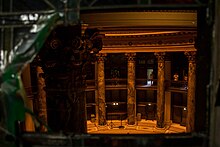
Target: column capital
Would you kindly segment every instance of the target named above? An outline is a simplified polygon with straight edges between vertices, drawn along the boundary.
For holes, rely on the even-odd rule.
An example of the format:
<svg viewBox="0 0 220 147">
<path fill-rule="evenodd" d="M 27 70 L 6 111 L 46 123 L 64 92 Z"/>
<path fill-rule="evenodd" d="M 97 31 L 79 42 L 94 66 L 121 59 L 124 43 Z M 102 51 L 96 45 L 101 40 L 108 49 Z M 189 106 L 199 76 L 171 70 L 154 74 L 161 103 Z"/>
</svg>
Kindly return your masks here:
<svg viewBox="0 0 220 147">
<path fill-rule="evenodd" d="M 31 65 L 34 69 L 35 68 L 38 66 L 42 66 L 42 61 L 40 56 L 38 54 L 33 60 L 31 63 Z"/>
<path fill-rule="evenodd" d="M 125 53 L 126 58 L 127 56 L 128 61 L 134 61 L 135 57 L 136 57 L 136 53 Z"/>
<path fill-rule="evenodd" d="M 84 23 L 82 24 L 81 25 L 81 34 L 84 35 L 85 33 L 86 28 L 87 29 L 89 25 Z"/>
<path fill-rule="evenodd" d="M 185 52 L 183 53 L 187 56 L 188 60 L 188 61 L 195 62 L 196 54 L 196 52 L 194 51 L 190 52 Z"/>
<path fill-rule="evenodd" d="M 166 53 L 164 52 L 155 52 L 154 54 L 157 58 L 159 62 L 162 62 L 166 59 L 165 58 Z"/>
<path fill-rule="evenodd" d="M 106 53 L 98 53 L 97 55 L 96 53 L 97 59 L 97 61 L 100 62 L 104 62 L 104 60 L 107 55 Z"/>
</svg>

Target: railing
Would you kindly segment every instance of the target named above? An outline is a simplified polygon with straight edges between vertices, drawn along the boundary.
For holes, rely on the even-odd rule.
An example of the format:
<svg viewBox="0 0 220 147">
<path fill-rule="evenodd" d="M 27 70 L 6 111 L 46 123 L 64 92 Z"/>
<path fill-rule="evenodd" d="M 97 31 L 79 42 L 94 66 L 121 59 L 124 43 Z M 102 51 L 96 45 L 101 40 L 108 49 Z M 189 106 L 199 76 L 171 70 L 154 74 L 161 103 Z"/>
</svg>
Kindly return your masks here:
<svg viewBox="0 0 220 147">
<path fill-rule="evenodd" d="M 188 85 L 187 81 L 170 81 L 170 87 L 179 88 L 183 88 L 187 89 Z"/>
<path fill-rule="evenodd" d="M 187 82 L 185 81 L 173 81 L 165 80 L 165 87 L 172 90 L 172 89 L 181 90 L 187 90 L 188 88 Z M 137 87 L 153 87 L 157 86 L 157 79 L 151 79 L 153 80 L 147 79 L 136 79 L 135 83 Z M 127 85 L 127 79 L 122 79 L 116 78 L 118 79 L 106 79 L 105 81 L 105 85 L 108 86 L 122 86 Z M 86 83 L 87 89 L 96 88 L 96 81 L 94 80 L 87 80 Z"/>
<path fill-rule="evenodd" d="M 94 80 L 86 80 L 86 87 L 95 87 L 96 85 L 96 81 Z"/>
<path fill-rule="evenodd" d="M 148 86 L 156 86 L 157 84 L 157 79 L 136 79 L 136 85 L 140 85 L 145 86 L 143 85 Z"/>
<path fill-rule="evenodd" d="M 186 119 L 187 111 L 187 107 L 185 106 L 176 105 L 172 105 L 173 116 L 171 117 L 173 117 L 173 121 L 174 123 L 178 123 L 183 126 L 187 125 L 186 124 Z M 179 115 L 175 117 L 174 114 L 179 114 Z"/>
<path fill-rule="evenodd" d="M 105 82 L 106 85 L 127 85 L 127 79 L 111 78 L 113 79 L 106 79 Z"/>
</svg>

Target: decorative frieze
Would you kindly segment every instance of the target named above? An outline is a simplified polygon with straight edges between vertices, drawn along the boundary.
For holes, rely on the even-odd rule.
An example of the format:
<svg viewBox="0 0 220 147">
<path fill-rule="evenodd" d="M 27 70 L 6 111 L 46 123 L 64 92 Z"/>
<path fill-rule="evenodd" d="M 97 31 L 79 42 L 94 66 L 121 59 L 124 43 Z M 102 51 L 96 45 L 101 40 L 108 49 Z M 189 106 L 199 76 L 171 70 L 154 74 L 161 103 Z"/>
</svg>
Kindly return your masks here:
<svg viewBox="0 0 220 147">
<path fill-rule="evenodd" d="M 103 47 L 119 47 L 128 46 L 126 47 L 133 46 L 137 47 L 150 46 L 164 46 L 183 45 L 194 44 L 196 39 L 197 35 L 196 31 L 172 31 L 168 32 L 160 31 L 160 33 L 155 32 L 157 33 L 152 32 L 151 34 L 143 33 L 133 33 L 127 34 L 123 33 L 119 34 L 109 34 L 111 36 L 105 36 L 103 39 Z"/>
</svg>

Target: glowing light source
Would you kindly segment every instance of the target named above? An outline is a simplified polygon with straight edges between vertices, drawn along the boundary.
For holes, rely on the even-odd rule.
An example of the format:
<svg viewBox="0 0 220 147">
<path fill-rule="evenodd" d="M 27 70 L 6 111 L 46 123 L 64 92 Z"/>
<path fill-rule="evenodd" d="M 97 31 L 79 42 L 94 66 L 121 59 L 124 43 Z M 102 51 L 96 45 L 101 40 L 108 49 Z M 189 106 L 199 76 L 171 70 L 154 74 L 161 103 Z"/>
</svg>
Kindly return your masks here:
<svg viewBox="0 0 220 147">
<path fill-rule="evenodd" d="M 118 102 L 114 102 L 111 104 L 115 105 L 119 105 Z"/>
</svg>

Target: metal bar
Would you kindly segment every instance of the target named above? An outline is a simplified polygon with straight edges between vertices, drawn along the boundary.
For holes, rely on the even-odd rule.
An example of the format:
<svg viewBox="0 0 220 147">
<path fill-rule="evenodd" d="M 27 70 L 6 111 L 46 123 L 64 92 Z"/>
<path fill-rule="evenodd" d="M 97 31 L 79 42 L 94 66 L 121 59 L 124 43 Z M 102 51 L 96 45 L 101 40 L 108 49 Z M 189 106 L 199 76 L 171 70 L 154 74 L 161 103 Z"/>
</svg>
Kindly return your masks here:
<svg viewBox="0 0 220 147">
<path fill-rule="evenodd" d="M 43 0 L 48 6 L 55 10 L 56 10 L 56 8 L 52 3 L 47 0 Z"/>
<path fill-rule="evenodd" d="M 13 50 L 14 52 L 14 28 L 10 28 L 10 50 Z"/>
<path fill-rule="evenodd" d="M 5 29 L 1 28 L 1 41 L 0 39 L 1 43 L 0 46 L 0 50 L 3 50 L 3 40 L 4 34 L 3 36 L 4 32 L 4 30 Z"/>
<path fill-rule="evenodd" d="M 30 11 L 16 12 L 2 12 L 1 11 L 0 16 L 7 16 L 12 15 L 12 16 L 16 15 L 29 14 L 37 14 L 35 13 L 40 14 L 51 14 L 57 12 L 54 10 L 49 10 L 47 11 Z"/>
<path fill-rule="evenodd" d="M 3 9 L 2 11 L 3 1 L 3 0 L 0 0 L 0 11 L 2 14 Z"/>
<path fill-rule="evenodd" d="M 80 7 L 80 9 L 81 11 L 86 10 L 101 10 L 106 9 L 104 10 L 111 9 L 127 9 L 131 8 L 130 9 L 134 8 L 138 9 L 136 8 L 147 8 L 151 10 L 154 9 L 163 10 L 166 9 L 166 10 L 173 9 L 173 10 L 180 9 L 195 9 L 201 7 L 207 7 L 207 5 L 205 4 L 186 4 L 176 5 L 178 4 L 174 5 L 166 5 L 168 4 L 162 5 L 157 5 L 153 4 L 151 5 L 142 4 L 138 5 L 121 5 L 115 6 L 117 5 L 111 6 L 106 6 L 108 5 L 93 7 Z"/>
<path fill-rule="evenodd" d="M 89 7 L 90 7 L 97 2 L 97 0 L 93 0 L 89 5 Z"/>
<path fill-rule="evenodd" d="M 0 28 L 4 29 L 9 28 L 19 28 L 26 27 L 30 27 L 34 24 L 37 24 L 35 23 L 31 24 L 25 25 L 27 24 L 19 25 L 0 25 Z"/>
<path fill-rule="evenodd" d="M 3 56 L 3 40 L 4 34 L 4 30 L 2 27 L 1 29 L 0 32 L 1 30 L 0 35 L 1 35 L 0 40 L 0 72 L 2 70 L 3 64 L 4 61 L 2 60 L 4 59 Z"/>
<path fill-rule="evenodd" d="M 89 4 L 87 0 L 83 0 L 84 3 L 89 6 Z M 82 0 L 80 0 L 80 1 L 81 1 Z"/>
<path fill-rule="evenodd" d="M 10 2 L 9 11 L 12 12 L 13 10 L 13 0 L 10 0 Z"/>
</svg>

